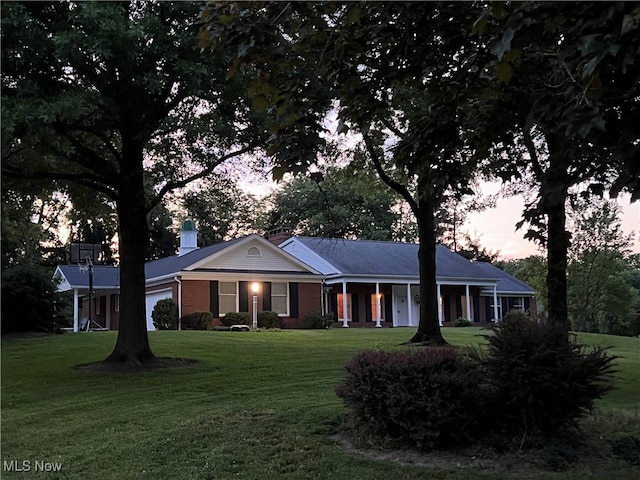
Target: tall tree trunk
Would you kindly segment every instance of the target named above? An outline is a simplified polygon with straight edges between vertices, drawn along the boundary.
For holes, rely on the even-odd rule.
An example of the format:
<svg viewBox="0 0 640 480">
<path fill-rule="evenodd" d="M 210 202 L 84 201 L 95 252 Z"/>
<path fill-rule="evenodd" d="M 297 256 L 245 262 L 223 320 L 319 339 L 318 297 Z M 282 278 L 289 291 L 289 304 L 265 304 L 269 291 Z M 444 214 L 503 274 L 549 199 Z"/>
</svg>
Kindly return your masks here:
<svg viewBox="0 0 640 480">
<path fill-rule="evenodd" d="M 121 179 L 117 209 L 119 229 L 120 277 L 120 315 L 117 341 L 113 351 L 105 361 L 110 362 L 124 362 L 137 365 L 156 359 L 149 346 L 146 322 L 145 289 L 145 253 L 148 242 L 148 230 L 144 192 L 142 159 L 143 155 L 142 148 L 133 148 L 127 163 L 122 165 Z"/>
<path fill-rule="evenodd" d="M 418 255 L 419 261 L 420 283 L 420 318 L 417 332 L 409 341 L 409 343 L 425 343 L 435 345 L 443 345 L 447 343 L 442 336 L 440 328 L 438 313 L 439 309 L 439 299 L 437 294 L 436 271 L 436 235 L 435 206 L 432 200 L 423 194 L 418 201 L 418 209 L 415 213 L 418 227 L 418 234 L 420 246 Z"/>
<path fill-rule="evenodd" d="M 549 323 L 568 332 L 570 328 L 570 323 L 568 319 L 567 296 L 567 257 L 569 242 L 569 235 L 566 229 L 566 202 L 568 194 L 569 181 L 564 159 L 561 152 L 553 152 L 553 143 L 549 142 L 550 146 L 549 167 L 543 179 L 541 187 L 542 194 L 541 199 L 544 210 L 547 216 L 547 253 L 548 259 L 547 282 L 548 307 Z"/>
</svg>

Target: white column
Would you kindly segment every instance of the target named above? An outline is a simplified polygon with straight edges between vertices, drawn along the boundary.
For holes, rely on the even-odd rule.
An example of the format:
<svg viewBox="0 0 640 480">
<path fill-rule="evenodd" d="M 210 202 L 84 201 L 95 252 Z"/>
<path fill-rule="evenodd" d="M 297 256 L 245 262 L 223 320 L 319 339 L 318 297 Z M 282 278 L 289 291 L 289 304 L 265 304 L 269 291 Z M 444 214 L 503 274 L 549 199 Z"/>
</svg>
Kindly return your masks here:
<svg viewBox="0 0 640 480">
<path fill-rule="evenodd" d="M 106 328 L 111 331 L 111 298 L 112 298 L 111 294 L 107 294 L 106 299 L 106 313 L 105 311 L 106 317 Z"/>
<path fill-rule="evenodd" d="M 411 284 L 407 284 L 407 298 L 408 320 L 409 326 L 413 326 L 412 309 L 412 305 L 413 301 L 411 293 Z"/>
<path fill-rule="evenodd" d="M 381 301 L 380 290 L 379 288 L 380 286 L 378 282 L 376 282 L 376 295 L 375 299 L 376 311 L 376 328 L 380 328 L 382 327 L 380 322 L 381 320 Z"/>
<path fill-rule="evenodd" d="M 497 289 L 497 285 L 494 285 L 493 292 L 494 312 L 494 322 L 498 323 L 499 319 L 498 318 L 498 304 Z"/>
<path fill-rule="evenodd" d="M 73 299 L 73 331 L 78 333 L 79 329 L 79 304 L 78 289 L 74 289 L 73 292 L 74 292 Z"/>
<path fill-rule="evenodd" d="M 439 325 L 442 326 L 443 324 L 443 308 L 441 297 L 441 286 L 438 282 L 437 285 L 437 289 L 438 309 L 438 315 Z"/>
<path fill-rule="evenodd" d="M 343 305 L 343 328 L 349 328 L 347 314 L 348 316 L 348 310 L 347 289 L 347 285 L 346 281 L 342 282 Z"/>
<path fill-rule="evenodd" d="M 471 312 L 471 308 L 470 291 L 469 284 L 466 284 L 466 319 L 470 321 L 472 321 Z"/>
</svg>

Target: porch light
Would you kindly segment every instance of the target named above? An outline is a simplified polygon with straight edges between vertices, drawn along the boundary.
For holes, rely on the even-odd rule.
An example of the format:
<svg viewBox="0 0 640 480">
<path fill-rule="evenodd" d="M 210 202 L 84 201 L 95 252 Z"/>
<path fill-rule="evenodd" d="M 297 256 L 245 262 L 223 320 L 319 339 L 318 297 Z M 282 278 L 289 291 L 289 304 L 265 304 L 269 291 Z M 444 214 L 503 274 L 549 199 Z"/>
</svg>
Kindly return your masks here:
<svg viewBox="0 0 640 480">
<path fill-rule="evenodd" d="M 252 325 L 253 323 L 253 329 L 256 330 L 257 328 L 257 302 L 258 304 L 257 298 L 258 300 L 257 294 L 259 290 L 259 283 L 255 282 L 251 284 L 251 289 L 253 293 L 253 309 L 252 314 L 253 320 Z"/>
</svg>

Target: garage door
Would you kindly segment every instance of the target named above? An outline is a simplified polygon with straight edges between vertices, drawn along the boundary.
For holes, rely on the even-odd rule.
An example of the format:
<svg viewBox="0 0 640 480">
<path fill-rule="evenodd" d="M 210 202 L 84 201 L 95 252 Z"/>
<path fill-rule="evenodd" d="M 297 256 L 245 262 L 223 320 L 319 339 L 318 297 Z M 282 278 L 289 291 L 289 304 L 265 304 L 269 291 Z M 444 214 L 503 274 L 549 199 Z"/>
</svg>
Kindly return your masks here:
<svg viewBox="0 0 640 480">
<path fill-rule="evenodd" d="M 155 329 L 152 319 L 152 313 L 155 306 L 158 301 L 169 298 L 172 298 L 172 292 L 171 288 L 166 290 L 158 291 L 146 294 L 146 308 L 147 330 L 150 331 L 154 331 Z"/>
</svg>

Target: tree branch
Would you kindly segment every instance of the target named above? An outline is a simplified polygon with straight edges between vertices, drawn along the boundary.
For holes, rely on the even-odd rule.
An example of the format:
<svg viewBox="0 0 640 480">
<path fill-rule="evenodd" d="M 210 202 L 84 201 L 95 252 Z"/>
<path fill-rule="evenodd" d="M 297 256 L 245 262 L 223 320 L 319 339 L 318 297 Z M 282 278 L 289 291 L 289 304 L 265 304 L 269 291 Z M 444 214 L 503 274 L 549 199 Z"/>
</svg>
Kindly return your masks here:
<svg viewBox="0 0 640 480">
<path fill-rule="evenodd" d="M 413 212 L 417 215 L 418 209 L 418 205 L 406 186 L 392 179 L 383 168 L 381 161 L 377 153 L 373 142 L 368 134 L 363 134 L 363 138 L 368 152 L 372 160 L 377 173 L 382 181 L 389 187 L 401 195 L 409 204 Z"/>
<path fill-rule="evenodd" d="M 205 177 L 211 174 L 215 168 L 227 160 L 251 151 L 256 148 L 257 145 L 251 145 L 227 154 L 219 158 L 212 164 L 198 173 L 181 180 L 167 182 L 151 200 L 147 206 L 147 211 L 149 211 L 159 204 L 163 196 L 172 190 L 183 187 L 195 180 Z"/>
</svg>

